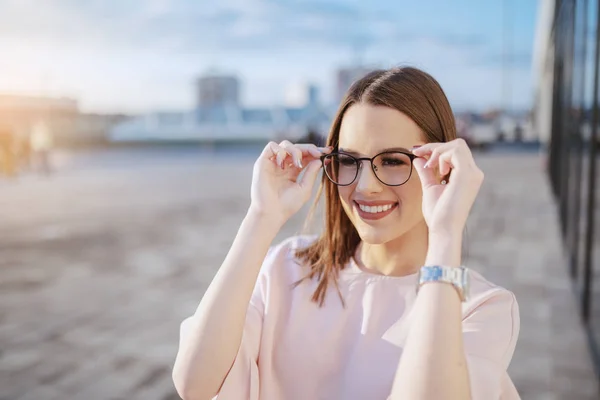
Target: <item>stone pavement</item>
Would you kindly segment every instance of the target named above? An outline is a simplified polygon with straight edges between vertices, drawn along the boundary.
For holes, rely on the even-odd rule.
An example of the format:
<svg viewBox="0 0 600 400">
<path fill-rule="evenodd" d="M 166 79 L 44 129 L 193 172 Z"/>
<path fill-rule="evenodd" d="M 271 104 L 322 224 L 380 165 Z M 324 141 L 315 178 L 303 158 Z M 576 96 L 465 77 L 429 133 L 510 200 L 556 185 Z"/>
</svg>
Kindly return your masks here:
<svg viewBox="0 0 600 400">
<path fill-rule="evenodd" d="M 220 160 L 147 163 L 142 167 L 120 165 L 109 168 L 72 169 L 47 180 L 30 176 L 18 182 L 0 181 L 0 400 L 109 399 L 177 399 L 169 376 L 177 347 L 179 323 L 193 311 L 225 255 L 248 204 L 252 158 Z M 521 310 L 521 335 L 509 372 L 524 400 L 593 399 L 599 398 L 584 335 L 579 324 L 561 251 L 554 207 L 537 155 L 481 154 L 476 157 L 487 178 L 468 225 L 465 262 L 492 281 L 515 291 Z M 282 231 L 277 240 L 297 232 L 303 217 L 299 214 Z"/>
</svg>

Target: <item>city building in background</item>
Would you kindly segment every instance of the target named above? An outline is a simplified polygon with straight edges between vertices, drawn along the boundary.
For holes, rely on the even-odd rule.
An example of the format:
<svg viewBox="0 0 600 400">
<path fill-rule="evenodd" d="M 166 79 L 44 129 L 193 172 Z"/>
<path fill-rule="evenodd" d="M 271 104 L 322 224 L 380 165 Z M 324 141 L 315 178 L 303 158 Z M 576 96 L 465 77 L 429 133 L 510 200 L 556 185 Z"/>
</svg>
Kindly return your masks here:
<svg viewBox="0 0 600 400">
<path fill-rule="evenodd" d="M 547 169 L 553 193 L 556 199 L 564 246 L 568 255 L 568 268 L 578 302 L 582 321 L 586 329 L 597 373 L 600 378 L 600 226 L 599 181 L 600 173 L 597 160 L 600 155 L 598 130 L 599 118 L 598 92 L 600 88 L 599 75 L 599 50 L 600 40 L 599 21 L 600 5 L 598 0 L 558 0 L 541 2 L 534 58 L 534 73 L 537 78 L 534 113 L 535 129 L 547 145 L 548 151 Z"/>
<path fill-rule="evenodd" d="M 316 142 L 320 141 L 327 133 L 333 111 L 320 103 L 318 87 L 310 84 L 302 86 L 296 96 L 294 106 L 276 105 L 272 107 L 244 107 L 238 103 L 238 92 L 232 88 L 240 86 L 237 79 L 222 78 L 216 79 L 219 84 L 214 84 L 215 77 L 211 76 L 206 79 L 200 78 L 200 88 L 201 98 L 200 103 L 195 109 L 188 111 L 146 113 L 117 125 L 109 132 L 111 142 L 186 141 L 195 141 L 211 143 L 224 142 L 242 143 L 247 142 L 262 142 L 272 140 L 304 140 L 310 133 Z M 223 88 L 231 84 L 229 90 Z M 207 94 L 203 99 L 202 93 Z"/>
<path fill-rule="evenodd" d="M 227 106 L 239 106 L 240 102 L 240 84 L 239 80 L 236 76 L 216 75 L 206 75 L 199 78 L 197 84 L 198 97 L 197 98 L 197 104 L 198 108 L 220 107 Z"/>
<path fill-rule="evenodd" d="M 285 99 L 285 103 L 286 107 L 293 107 L 320 106 L 320 90 L 315 84 L 303 82 L 301 83 L 295 83 L 290 85 L 286 88 Z"/>
<path fill-rule="evenodd" d="M 109 132 L 109 142 L 196 141 L 212 143 L 221 142 L 233 142 L 238 143 L 288 140 L 322 142 L 328 133 L 332 119 L 344 94 L 354 82 L 374 69 L 358 65 L 339 69 L 335 74 L 337 95 L 340 99 L 332 104 L 325 104 L 321 101 L 319 88 L 314 84 L 305 82 L 292 84 L 286 90 L 284 104 L 267 107 L 247 107 L 240 104 L 239 95 L 240 82 L 236 77 L 211 75 L 200 77 L 198 86 L 199 98 L 197 108 L 187 111 L 163 111 L 147 113 L 124 121 L 114 126 Z M 538 143 L 538 137 L 532 125 L 530 112 L 517 112 L 507 113 L 501 110 L 492 110 L 484 113 L 463 112 L 456 115 L 458 135 L 466 139 L 473 148 L 483 148 L 498 142 L 517 142 Z"/>
</svg>

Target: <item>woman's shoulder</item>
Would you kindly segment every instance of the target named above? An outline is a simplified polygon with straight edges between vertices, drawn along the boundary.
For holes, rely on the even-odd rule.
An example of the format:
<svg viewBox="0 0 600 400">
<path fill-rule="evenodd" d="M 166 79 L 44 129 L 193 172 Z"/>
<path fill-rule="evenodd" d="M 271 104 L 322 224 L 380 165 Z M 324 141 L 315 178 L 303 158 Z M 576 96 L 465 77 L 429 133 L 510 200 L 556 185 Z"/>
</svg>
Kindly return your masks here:
<svg viewBox="0 0 600 400">
<path fill-rule="evenodd" d="M 293 290 L 297 284 L 306 277 L 307 270 L 296 256 L 296 251 L 308 246 L 316 240 L 317 236 L 307 235 L 300 235 L 290 237 L 273 244 L 269 249 L 261 267 L 255 288 L 253 297 L 256 304 L 262 304 L 266 307 L 271 307 L 275 309 L 283 309 L 292 302 L 291 297 L 300 295 L 298 290 Z M 310 300 L 310 295 L 305 297 Z"/>
<path fill-rule="evenodd" d="M 274 250 L 282 252 L 287 252 L 293 254 L 295 250 L 301 249 L 309 246 L 317 240 L 318 235 L 309 235 L 299 235 L 291 236 L 271 246 L 271 251 Z"/>
<path fill-rule="evenodd" d="M 271 246 L 265 258 L 261 271 L 261 275 L 268 277 L 275 277 L 283 278 L 283 275 L 294 278 L 301 274 L 301 262 L 296 256 L 296 252 L 309 246 L 319 237 L 316 235 L 295 235 L 287 238 Z"/>
<path fill-rule="evenodd" d="M 316 241 L 318 237 L 317 235 L 296 235 L 284 239 L 274 244 L 270 247 L 266 258 L 277 258 L 292 261 L 296 261 L 296 251 L 306 248 Z"/>
<path fill-rule="evenodd" d="M 514 294 L 509 290 L 486 279 L 479 273 L 471 270 L 470 275 L 471 290 L 469 300 L 463 304 L 463 330 L 465 342 L 465 347 L 467 354 L 477 356 L 481 359 L 495 360 L 505 367 L 510 363 L 518 338 L 520 330 L 520 319 L 518 303 Z"/>
<path fill-rule="evenodd" d="M 465 305 L 467 314 L 482 306 L 492 304 L 508 310 L 518 318 L 518 305 L 517 300 L 513 292 L 506 288 L 492 282 L 487 279 L 480 273 L 474 270 L 470 269 L 469 274 L 469 299 Z"/>
</svg>

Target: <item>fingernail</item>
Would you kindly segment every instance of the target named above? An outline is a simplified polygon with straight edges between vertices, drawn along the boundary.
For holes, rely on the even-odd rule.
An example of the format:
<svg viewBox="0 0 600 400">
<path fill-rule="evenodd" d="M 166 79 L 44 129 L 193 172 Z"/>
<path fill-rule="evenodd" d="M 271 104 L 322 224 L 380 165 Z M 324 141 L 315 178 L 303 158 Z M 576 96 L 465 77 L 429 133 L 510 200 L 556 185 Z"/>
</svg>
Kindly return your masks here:
<svg viewBox="0 0 600 400">
<path fill-rule="evenodd" d="M 423 145 L 416 145 L 412 147 L 413 150 L 418 148 L 422 146 Z"/>
<path fill-rule="evenodd" d="M 303 166 L 300 159 L 299 161 L 298 159 L 297 164 L 299 168 L 303 168 Z"/>
<path fill-rule="evenodd" d="M 424 164 L 424 168 L 429 168 L 430 166 L 429 161 L 428 161 Z"/>
</svg>

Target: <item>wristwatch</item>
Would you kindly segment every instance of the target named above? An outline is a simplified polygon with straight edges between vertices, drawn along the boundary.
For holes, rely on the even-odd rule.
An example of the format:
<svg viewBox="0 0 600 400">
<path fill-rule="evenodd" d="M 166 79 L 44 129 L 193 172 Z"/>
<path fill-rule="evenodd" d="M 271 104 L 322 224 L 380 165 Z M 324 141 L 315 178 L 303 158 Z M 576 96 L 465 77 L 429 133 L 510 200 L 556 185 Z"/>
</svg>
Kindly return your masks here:
<svg viewBox="0 0 600 400">
<path fill-rule="evenodd" d="M 420 268 L 418 276 L 417 293 L 423 284 L 430 282 L 442 282 L 451 284 L 457 291 L 462 302 L 467 301 L 469 294 L 469 272 L 468 268 L 464 267 L 427 266 L 424 266 Z"/>
</svg>

